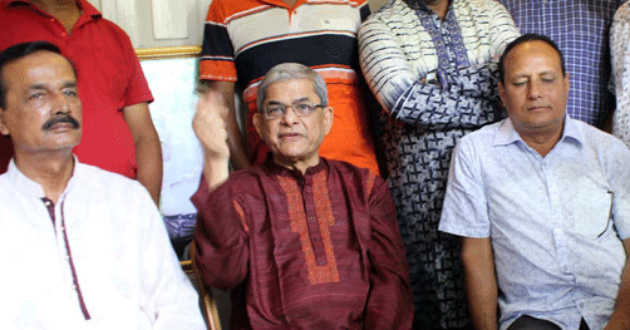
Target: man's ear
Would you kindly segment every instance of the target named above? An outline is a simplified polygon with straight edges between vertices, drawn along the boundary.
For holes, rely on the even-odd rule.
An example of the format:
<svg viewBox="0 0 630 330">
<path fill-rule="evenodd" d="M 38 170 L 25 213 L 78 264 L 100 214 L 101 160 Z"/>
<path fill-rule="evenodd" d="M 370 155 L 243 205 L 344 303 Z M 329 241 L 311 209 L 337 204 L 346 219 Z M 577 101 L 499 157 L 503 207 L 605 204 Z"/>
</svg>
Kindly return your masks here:
<svg viewBox="0 0 630 330">
<path fill-rule="evenodd" d="M 258 112 L 254 114 L 253 119 L 253 123 L 256 130 L 260 138 L 264 141 L 262 132 L 263 128 L 262 127 L 263 123 L 263 119 L 261 114 L 259 113 L 261 112 Z"/>
<path fill-rule="evenodd" d="M 5 121 L 6 110 L 4 108 L 0 108 L 0 134 L 5 135 L 9 135 L 9 131 Z"/>
<path fill-rule="evenodd" d="M 322 110 L 324 110 L 325 130 L 326 136 L 329 133 L 332 127 L 334 119 L 334 110 L 332 107 L 328 106 L 327 107 Z"/>
<path fill-rule="evenodd" d="M 505 97 L 505 88 L 503 82 L 499 81 L 498 84 L 498 92 L 501 100 L 504 107 L 506 106 Z"/>
</svg>

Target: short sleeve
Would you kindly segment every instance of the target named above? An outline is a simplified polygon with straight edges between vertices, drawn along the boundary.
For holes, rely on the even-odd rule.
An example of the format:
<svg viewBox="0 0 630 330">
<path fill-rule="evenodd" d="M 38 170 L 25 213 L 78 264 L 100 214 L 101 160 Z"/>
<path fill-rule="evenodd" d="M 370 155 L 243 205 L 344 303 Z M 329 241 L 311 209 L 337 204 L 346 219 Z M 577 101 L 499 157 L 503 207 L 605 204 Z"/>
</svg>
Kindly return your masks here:
<svg viewBox="0 0 630 330">
<path fill-rule="evenodd" d="M 480 167 L 480 160 L 473 144 L 474 140 L 464 137 L 457 146 L 454 151 L 449 172 L 447 188 L 439 227 L 440 231 L 460 236 L 481 238 L 490 236 L 490 223 L 488 213 L 487 198 Z"/>
<path fill-rule="evenodd" d="M 109 31 L 114 35 L 121 52 L 120 58 L 125 62 L 124 71 L 121 71 L 125 78 L 127 84 L 122 97 L 122 107 L 130 106 L 141 103 L 150 103 L 154 100 L 147 81 L 136 53 L 129 37 L 121 28 L 108 21 L 106 26 L 110 27 Z M 122 88 L 122 80 L 121 85 Z"/>
<path fill-rule="evenodd" d="M 357 5 L 360 11 L 361 22 L 365 21 L 371 13 L 369 2 L 368 0 L 358 0 L 357 3 Z"/>
<path fill-rule="evenodd" d="M 623 142 L 614 139 L 610 152 L 606 154 L 613 159 L 605 164 L 608 178 L 613 195 L 612 214 L 614 223 L 620 238 L 625 239 L 630 238 L 630 151 Z"/>
<path fill-rule="evenodd" d="M 229 22 L 229 10 L 230 0 L 213 0 L 209 8 L 204 28 L 201 57 L 199 71 L 199 78 L 205 80 L 211 80 L 231 82 L 236 82 L 237 78 L 237 73 L 235 63 L 235 54 L 228 30 L 227 25 Z"/>
<path fill-rule="evenodd" d="M 131 51 L 127 55 L 130 65 L 130 76 L 129 83 L 126 90 L 124 98 L 124 107 L 142 103 L 150 103 L 154 100 L 147 81 L 137 56 L 130 44 Z"/>
</svg>

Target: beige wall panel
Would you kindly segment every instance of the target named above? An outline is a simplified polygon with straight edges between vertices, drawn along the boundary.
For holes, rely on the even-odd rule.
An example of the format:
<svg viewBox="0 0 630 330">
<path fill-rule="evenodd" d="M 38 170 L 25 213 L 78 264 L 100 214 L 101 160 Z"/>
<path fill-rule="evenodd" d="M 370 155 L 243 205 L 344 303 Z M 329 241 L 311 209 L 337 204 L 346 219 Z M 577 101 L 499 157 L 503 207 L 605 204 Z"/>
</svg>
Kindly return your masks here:
<svg viewBox="0 0 630 330">
<path fill-rule="evenodd" d="M 375 11 L 382 6 L 388 2 L 388 0 L 369 0 L 369 4 L 371 9 L 371 11 Z"/>
<path fill-rule="evenodd" d="M 188 21 L 188 17 L 186 11 L 186 6 L 182 6 L 182 1 L 162 0 L 152 0 L 152 15 L 153 37 L 158 40 L 169 39 L 185 39 L 189 36 L 187 31 Z"/>
<path fill-rule="evenodd" d="M 95 7 L 100 10 L 101 7 L 100 4 L 101 1 L 99 0 L 88 0 L 88 2 L 89 2 Z"/>
</svg>

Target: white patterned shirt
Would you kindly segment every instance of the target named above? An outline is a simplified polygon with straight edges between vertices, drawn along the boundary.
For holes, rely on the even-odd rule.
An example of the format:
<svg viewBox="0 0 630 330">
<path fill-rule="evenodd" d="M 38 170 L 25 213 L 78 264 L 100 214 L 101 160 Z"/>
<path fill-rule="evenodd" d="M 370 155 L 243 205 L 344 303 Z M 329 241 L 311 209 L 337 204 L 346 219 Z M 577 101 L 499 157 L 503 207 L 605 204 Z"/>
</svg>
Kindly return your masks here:
<svg viewBox="0 0 630 330">
<path fill-rule="evenodd" d="M 0 176 L 0 264 L 4 266 L 0 276 L 0 329 L 40 330 L 59 329 L 143 330 L 147 329 L 190 330 L 206 329 L 198 305 L 198 296 L 182 270 L 170 244 L 161 218 L 146 189 L 137 182 L 92 166 L 81 164 L 75 159 L 74 174 L 56 205 L 45 197 L 42 187 L 27 177 L 11 162 L 6 173 Z"/>
<path fill-rule="evenodd" d="M 417 11 L 427 10 L 420 7 L 416 8 L 402 0 L 394 0 L 373 15 L 361 27 L 359 32 L 360 62 L 364 74 L 368 83 L 382 105 L 388 110 L 392 110 L 403 93 L 415 84 L 419 84 L 422 79 L 428 83 L 439 79 L 442 86 L 444 82 L 437 69 L 445 70 L 449 67 L 458 68 L 487 64 L 494 60 L 496 62 L 509 42 L 519 36 L 519 32 L 507 10 L 496 1 L 482 0 L 452 0 L 446 19 L 440 23 L 442 31 L 427 29 L 431 22 L 422 22 L 432 18 L 428 15 L 418 15 Z M 462 43 L 452 47 L 446 47 L 442 42 L 439 35 L 448 39 L 443 41 L 450 44 L 460 39 Z M 448 93 L 447 88 L 443 86 L 442 93 Z M 397 118 L 405 121 L 403 115 Z"/>
<path fill-rule="evenodd" d="M 440 329 L 463 328 L 469 325 L 458 244 L 459 238 L 437 232 L 451 152 L 460 137 L 486 124 L 499 120 L 502 116 L 497 89 L 497 66 L 491 61 L 498 58 L 507 44 L 518 36 L 518 31 L 506 9 L 494 0 L 451 0 L 444 20 L 427 8 L 421 0 L 394 0 L 369 17 L 359 30 L 359 60 L 368 84 L 387 113 L 381 112 L 383 131 L 379 136 L 384 144 L 388 171 L 388 181 L 396 206 L 397 217 L 411 271 L 410 276 L 415 308 L 413 327 L 417 329 Z"/>
<path fill-rule="evenodd" d="M 613 116 L 613 134 L 630 146 L 630 2 L 626 2 L 617 11 L 613 19 L 611 30 L 611 48 L 612 66 L 616 98 L 616 109 Z"/>
</svg>

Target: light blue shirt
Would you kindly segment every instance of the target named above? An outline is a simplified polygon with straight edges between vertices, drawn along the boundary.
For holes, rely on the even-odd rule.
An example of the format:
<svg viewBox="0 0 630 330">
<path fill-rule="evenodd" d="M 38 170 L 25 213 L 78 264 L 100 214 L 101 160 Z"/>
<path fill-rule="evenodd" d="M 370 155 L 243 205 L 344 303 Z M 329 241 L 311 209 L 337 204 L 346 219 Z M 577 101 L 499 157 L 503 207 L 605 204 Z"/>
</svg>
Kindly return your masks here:
<svg viewBox="0 0 630 330">
<path fill-rule="evenodd" d="M 608 322 L 613 310 L 626 257 L 621 239 L 630 238 L 630 152 L 620 140 L 567 116 L 562 138 L 544 158 L 525 143 L 514 129 L 509 119 L 487 126 L 464 137 L 455 150 L 450 170 L 446 195 L 439 230 L 453 234 L 468 237 L 491 237 L 499 290 L 500 329 L 505 329 L 519 316 L 525 314 L 554 322 L 564 329 L 578 329 L 582 317 L 592 330 L 602 329 Z"/>
</svg>

